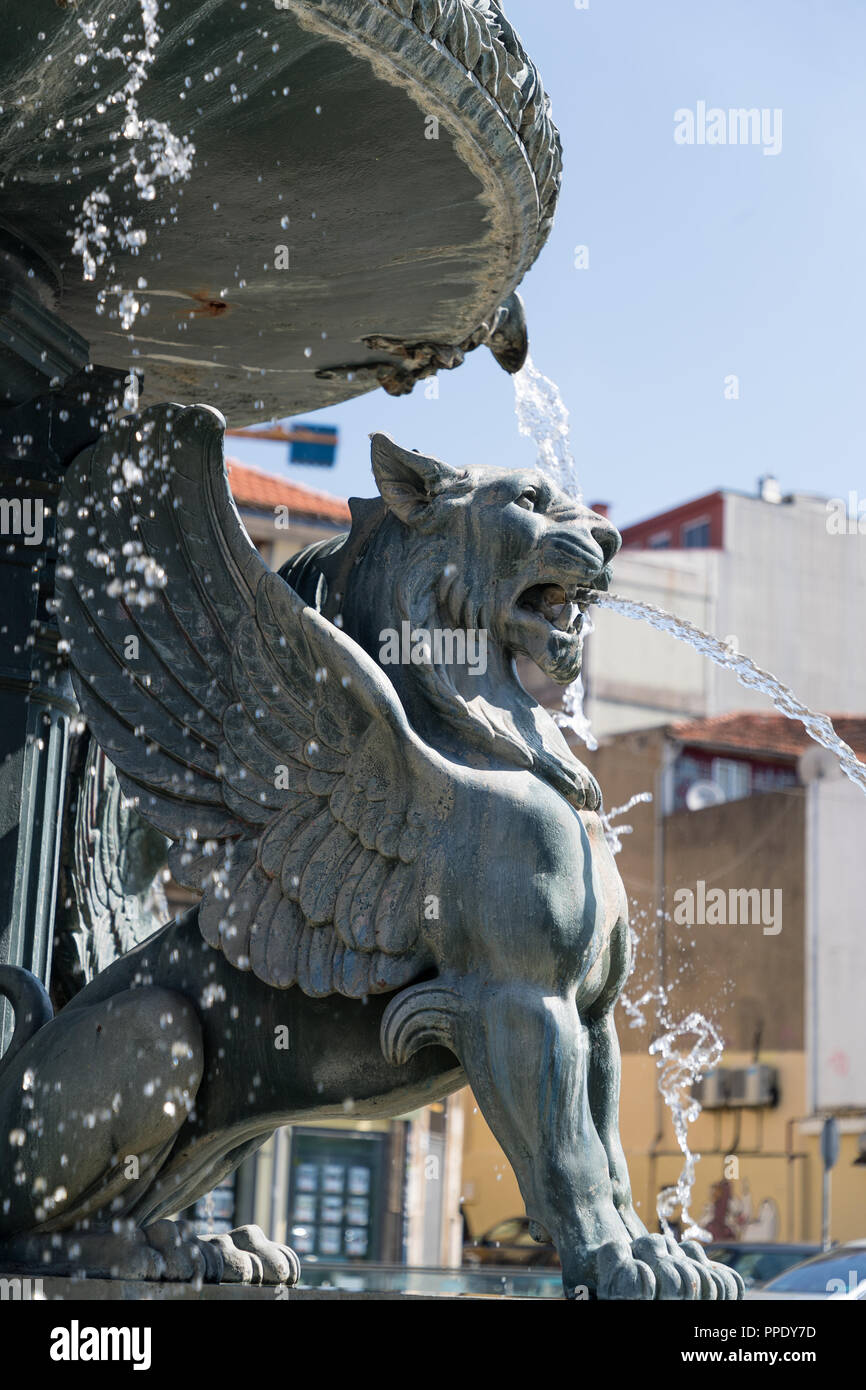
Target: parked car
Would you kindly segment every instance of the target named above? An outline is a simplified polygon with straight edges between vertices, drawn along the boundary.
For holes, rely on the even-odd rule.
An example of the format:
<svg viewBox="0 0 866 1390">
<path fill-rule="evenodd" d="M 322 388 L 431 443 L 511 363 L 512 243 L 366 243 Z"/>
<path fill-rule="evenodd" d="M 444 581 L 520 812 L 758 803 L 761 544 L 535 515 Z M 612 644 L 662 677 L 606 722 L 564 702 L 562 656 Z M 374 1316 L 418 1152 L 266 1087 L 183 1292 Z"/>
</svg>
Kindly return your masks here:
<svg viewBox="0 0 866 1390">
<path fill-rule="evenodd" d="M 785 1299 L 803 1299 L 866 1300 L 866 1238 L 836 1246 L 792 1267 L 760 1288 L 749 1291 L 746 1296 L 756 1300 Z"/>
<path fill-rule="evenodd" d="M 820 1252 L 820 1245 L 804 1243 L 750 1242 L 729 1242 L 719 1241 L 706 1246 L 708 1259 L 727 1265 L 741 1275 L 747 1288 L 759 1286 L 781 1274 L 786 1270 Z"/>
<path fill-rule="evenodd" d="M 518 1265 L 538 1267 L 558 1267 L 560 1263 L 555 1247 L 550 1243 L 541 1244 L 532 1239 L 529 1229 L 529 1218 L 522 1216 L 500 1221 L 483 1235 L 464 1244 L 463 1259 L 465 1265 Z"/>
</svg>

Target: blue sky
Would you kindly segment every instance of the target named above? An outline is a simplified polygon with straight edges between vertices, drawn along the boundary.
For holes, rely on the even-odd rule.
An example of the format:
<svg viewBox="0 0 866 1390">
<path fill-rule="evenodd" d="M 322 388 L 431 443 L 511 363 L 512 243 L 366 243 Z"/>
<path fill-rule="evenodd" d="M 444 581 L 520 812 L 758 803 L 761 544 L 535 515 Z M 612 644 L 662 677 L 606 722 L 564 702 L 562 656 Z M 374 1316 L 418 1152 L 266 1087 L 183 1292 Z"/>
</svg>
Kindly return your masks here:
<svg viewBox="0 0 866 1390">
<path fill-rule="evenodd" d="M 534 363 L 558 383 L 571 413 L 572 447 L 586 501 L 610 501 L 619 526 L 721 485 L 751 491 L 760 473 L 776 473 L 784 490 L 842 495 L 865 486 L 866 275 L 864 271 L 866 106 L 863 78 L 866 14 L 862 0 L 658 0 L 589 0 L 589 10 L 577 10 L 570 0 L 508 0 L 505 9 L 541 70 L 563 139 L 565 171 L 553 234 L 523 284 Z M 367 435 L 376 428 L 459 465 L 482 461 L 508 467 L 534 462 L 533 446 L 516 429 L 511 381 L 481 348 L 454 372 L 441 373 L 438 401 L 415 394 L 393 400 L 381 390 L 311 418 L 340 426 L 339 464 L 333 469 L 286 467 L 284 447 L 228 440 L 231 454 L 333 493 L 367 495 L 373 491 Z M 677 145 L 673 139 L 675 110 L 708 106 L 780 108 L 781 153 L 765 156 L 760 146 Z M 574 247 L 589 247 L 589 269 L 574 269 Z M 725 377 L 738 376 L 740 399 L 725 399 Z"/>
</svg>

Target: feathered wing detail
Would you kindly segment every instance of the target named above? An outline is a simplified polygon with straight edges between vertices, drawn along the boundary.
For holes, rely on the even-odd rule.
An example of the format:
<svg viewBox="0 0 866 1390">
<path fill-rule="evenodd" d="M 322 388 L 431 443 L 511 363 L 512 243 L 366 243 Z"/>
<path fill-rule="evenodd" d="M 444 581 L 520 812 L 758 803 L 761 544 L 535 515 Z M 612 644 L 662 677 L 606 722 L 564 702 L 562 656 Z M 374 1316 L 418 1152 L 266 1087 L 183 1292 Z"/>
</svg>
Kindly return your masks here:
<svg viewBox="0 0 866 1390">
<path fill-rule="evenodd" d="M 67 871 L 70 881 L 57 910 L 52 965 L 52 987 L 61 998 L 69 998 L 115 960 L 145 940 L 164 923 L 169 912 L 161 881 L 168 848 L 166 838 L 146 821 L 124 800 L 115 769 L 97 743 L 85 734 L 86 747 L 76 799 L 70 820 Z"/>
<path fill-rule="evenodd" d="M 202 892 L 201 934 L 235 964 L 280 989 L 297 984 L 310 995 L 377 993 L 406 985 L 433 959 L 422 935 L 425 856 L 437 819 L 447 816 L 451 779 L 445 763 L 416 736 L 386 675 L 358 645 L 305 603 L 255 552 L 230 497 L 222 453 L 223 419 L 206 407 L 157 407 L 114 429 L 74 463 L 63 486 L 61 530 L 65 535 L 57 581 L 61 631 L 69 647 L 76 693 L 91 729 L 118 769 L 124 791 L 152 824 L 175 841 L 168 861 L 178 882 Z"/>
</svg>

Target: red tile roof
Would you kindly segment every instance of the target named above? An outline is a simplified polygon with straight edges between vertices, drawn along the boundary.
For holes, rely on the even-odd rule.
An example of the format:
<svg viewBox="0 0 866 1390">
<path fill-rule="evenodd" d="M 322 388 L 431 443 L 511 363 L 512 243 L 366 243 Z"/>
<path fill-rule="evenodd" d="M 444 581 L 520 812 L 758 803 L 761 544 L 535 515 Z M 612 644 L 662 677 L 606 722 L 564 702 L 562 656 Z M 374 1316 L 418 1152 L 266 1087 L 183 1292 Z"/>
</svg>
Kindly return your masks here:
<svg viewBox="0 0 866 1390">
<path fill-rule="evenodd" d="M 708 718 L 678 722 L 668 726 L 668 732 L 681 743 L 745 752 L 767 753 L 796 759 L 807 747 L 814 745 L 802 724 L 781 714 L 763 714 L 739 711 Z M 837 734 L 853 748 L 860 760 L 866 762 L 866 716 L 845 714 L 830 715 Z"/>
<path fill-rule="evenodd" d="M 280 505 L 288 507 L 290 515 L 333 522 L 339 524 L 350 524 L 351 519 L 347 501 L 328 494 L 316 491 L 298 483 L 287 481 L 243 464 L 232 458 L 226 458 L 231 491 L 239 509 L 246 507 L 258 510 L 268 510 Z"/>
</svg>

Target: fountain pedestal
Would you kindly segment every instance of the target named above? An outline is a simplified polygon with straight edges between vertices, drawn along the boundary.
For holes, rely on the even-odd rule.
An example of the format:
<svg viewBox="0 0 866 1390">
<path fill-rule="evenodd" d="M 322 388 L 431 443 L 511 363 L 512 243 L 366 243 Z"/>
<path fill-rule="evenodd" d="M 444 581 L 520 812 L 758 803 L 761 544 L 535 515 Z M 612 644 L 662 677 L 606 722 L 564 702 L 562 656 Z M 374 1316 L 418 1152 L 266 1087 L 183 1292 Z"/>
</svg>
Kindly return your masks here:
<svg viewBox="0 0 866 1390">
<path fill-rule="evenodd" d="M 70 722 L 78 713 L 51 609 L 56 558 L 56 501 L 65 467 L 98 433 L 122 396 L 123 374 L 88 366 L 88 343 L 49 308 L 54 289 L 38 256 L 8 239 L 0 248 L 0 581 L 4 598 L 0 662 L 0 964 L 23 966 L 48 985 L 63 821 Z M 11 1010 L 0 1000 L 0 1052 L 11 1037 Z"/>
</svg>

